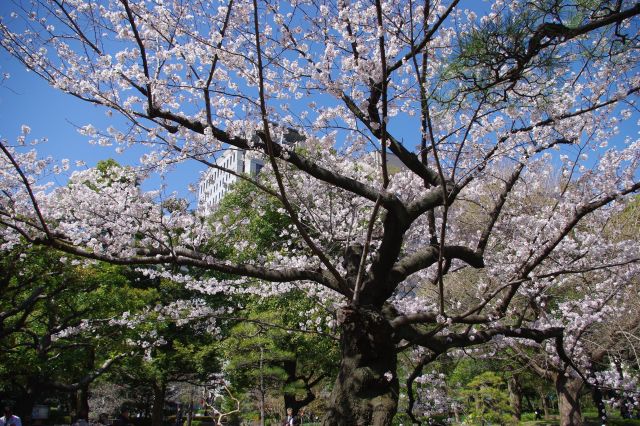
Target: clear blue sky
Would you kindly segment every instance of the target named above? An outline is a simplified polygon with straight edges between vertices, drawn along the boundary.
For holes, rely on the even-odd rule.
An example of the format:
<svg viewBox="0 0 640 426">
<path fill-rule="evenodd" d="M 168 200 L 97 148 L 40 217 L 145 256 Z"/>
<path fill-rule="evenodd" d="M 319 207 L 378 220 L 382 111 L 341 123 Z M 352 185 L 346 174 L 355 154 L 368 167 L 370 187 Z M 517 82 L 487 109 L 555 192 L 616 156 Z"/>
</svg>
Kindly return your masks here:
<svg viewBox="0 0 640 426">
<path fill-rule="evenodd" d="M 104 108 L 94 106 L 49 87 L 46 83 L 33 73 L 26 71 L 24 67 L 4 51 L 0 49 L 0 74 L 9 73 L 11 77 L 0 84 L 0 137 L 14 143 L 20 132 L 21 127 L 24 123 L 32 128 L 29 140 L 48 138 L 47 142 L 35 146 L 41 156 L 50 156 L 59 160 L 65 158 L 71 160 L 71 165 L 77 160 L 85 161 L 88 167 L 94 166 L 98 160 L 113 158 L 122 164 L 136 164 L 139 156 L 143 152 L 142 148 L 134 148 L 117 155 L 114 148 L 89 145 L 88 138 L 79 134 L 74 127 L 91 123 L 101 130 L 113 123 L 114 118 L 107 118 Z M 196 183 L 204 166 L 194 162 L 188 162 L 178 167 L 167 175 L 164 181 L 168 192 L 176 191 L 182 196 L 193 202 L 196 195 L 188 193 L 187 186 L 191 183 Z M 634 118 L 621 125 L 621 134 L 613 140 L 611 146 L 619 145 L 627 134 L 637 138 L 638 130 L 637 119 L 640 114 L 634 111 Z M 407 146 L 413 146 L 416 141 L 411 140 L 417 133 L 408 131 L 408 126 L 398 132 L 398 136 L 406 138 Z M 13 6 L 11 2 L 0 0 L 0 16 L 8 16 Z M 143 186 L 147 189 L 156 188 L 161 181 L 156 175 Z M 64 184 L 66 180 L 64 176 L 57 176 L 57 184 Z M 395 120 L 394 124 L 403 127 L 405 123 Z"/>
<path fill-rule="evenodd" d="M 58 160 L 65 158 L 70 159 L 72 166 L 76 160 L 82 160 L 90 167 L 95 165 L 99 160 L 113 158 L 121 164 L 136 164 L 139 155 L 143 152 L 141 148 L 134 148 L 119 154 L 115 152 L 115 147 L 103 147 L 88 144 L 89 138 L 79 134 L 75 127 L 91 123 L 102 130 L 113 123 L 114 118 L 107 118 L 105 108 L 94 106 L 54 89 L 32 72 L 28 72 L 18 61 L 8 55 L 4 50 L 0 50 L 0 76 L 6 73 L 10 74 L 10 78 L 3 81 L 0 86 L 0 138 L 8 140 L 11 145 L 21 133 L 21 127 L 24 123 L 32 129 L 26 143 L 35 139 L 49 138 L 47 142 L 34 146 L 42 157 L 50 156 Z M 195 199 L 193 194 L 187 192 L 188 183 L 196 183 L 204 167 L 194 162 L 189 162 L 170 172 L 164 181 L 167 185 L 168 192 L 176 191 L 191 201 Z M 150 189 L 158 186 L 160 179 L 156 176 L 148 181 L 143 187 Z M 66 178 L 60 175 L 56 178 L 58 184 L 65 184 Z M 0 16 L 7 14 L 6 7 L 0 5 Z"/>
</svg>

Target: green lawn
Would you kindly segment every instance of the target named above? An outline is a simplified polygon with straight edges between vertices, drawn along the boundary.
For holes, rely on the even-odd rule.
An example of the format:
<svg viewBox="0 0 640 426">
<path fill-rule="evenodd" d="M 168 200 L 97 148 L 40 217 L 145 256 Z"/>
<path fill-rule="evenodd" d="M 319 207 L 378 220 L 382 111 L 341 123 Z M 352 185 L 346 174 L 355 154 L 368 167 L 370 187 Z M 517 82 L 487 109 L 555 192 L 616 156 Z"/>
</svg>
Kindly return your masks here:
<svg viewBox="0 0 640 426">
<path fill-rule="evenodd" d="M 616 416 L 611 416 L 606 424 L 609 426 L 640 426 L 640 419 L 622 419 Z M 558 416 L 550 416 L 549 419 L 534 421 L 528 421 L 520 422 L 518 426 L 559 426 Z M 586 413 L 584 416 L 585 426 L 600 426 L 602 422 L 599 422 L 596 413 Z"/>
</svg>

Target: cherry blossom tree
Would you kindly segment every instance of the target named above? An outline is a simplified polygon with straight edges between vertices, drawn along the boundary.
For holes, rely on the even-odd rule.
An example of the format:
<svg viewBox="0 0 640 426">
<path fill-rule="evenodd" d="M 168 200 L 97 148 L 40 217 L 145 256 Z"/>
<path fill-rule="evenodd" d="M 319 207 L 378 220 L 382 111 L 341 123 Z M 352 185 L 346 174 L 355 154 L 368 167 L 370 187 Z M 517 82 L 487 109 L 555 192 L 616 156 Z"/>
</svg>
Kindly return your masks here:
<svg viewBox="0 0 640 426">
<path fill-rule="evenodd" d="M 547 343 L 530 345 L 526 350 L 519 342 L 512 340 L 501 342 L 510 345 L 531 369 L 552 382 L 556 388 L 562 422 L 568 424 L 582 424 L 579 393 L 590 390 L 602 424 L 607 422 L 605 395 L 622 397 L 613 399 L 613 405 L 618 406 L 623 414 L 628 410 L 627 405 L 637 404 L 640 396 L 637 391 L 637 374 L 630 373 L 628 366 L 636 364 L 634 337 L 637 333 L 640 317 L 635 313 L 640 277 L 635 266 L 611 269 L 592 269 L 576 274 L 560 276 L 560 282 L 547 286 L 531 300 L 531 307 L 536 313 L 539 322 L 562 324 L 564 331 L 564 350 L 570 362 L 559 355 L 556 347 Z M 623 235 L 628 232 L 628 225 L 634 218 L 615 217 L 602 217 L 597 229 L 602 229 L 601 241 L 625 241 Z M 531 345 L 539 349 L 531 354 Z M 637 200 L 627 207 L 633 207 Z"/>
<path fill-rule="evenodd" d="M 328 425 L 390 425 L 398 402 L 397 352 L 410 347 L 422 347 L 425 363 L 452 349 L 474 346 L 505 337 L 541 342 L 551 339 L 560 358 L 566 358 L 564 324 L 544 321 L 530 305 L 547 287 L 564 285 L 562 277 L 589 271 L 606 271 L 619 276 L 637 265 L 638 239 L 612 243 L 600 239 L 598 225 L 626 206 L 629 196 L 639 191 L 640 142 L 626 130 L 637 116 L 635 104 L 640 85 L 638 69 L 638 4 L 632 1 L 567 2 L 560 0 L 495 2 L 466 9 L 458 1 L 247 1 L 209 2 L 106 0 L 102 2 L 42 0 L 28 4 L 15 3 L 15 11 L 0 23 L 3 49 L 59 90 L 125 118 L 129 125 L 100 129 L 89 123 L 80 130 L 95 143 L 124 149 L 138 143 L 148 148 L 138 167 L 113 170 L 109 180 L 94 169 L 73 172 L 66 187 L 41 185 L 43 175 L 69 168 L 68 163 L 48 164 L 19 146 L 28 140 L 28 127 L 14 144 L 2 140 L 0 219 L 3 249 L 24 241 L 115 264 L 166 265 L 170 268 L 148 270 L 206 293 L 276 295 L 294 288 L 304 290 L 335 317 L 341 340 L 341 364 L 324 422 Z M 259 179 L 239 175 L 278 202 L 291 223 L 281 230 L 282 243 L 252 260 L 227 260 L 214 243 L 230 240 L 241 223 L 207 218 L 180 202 L 164 203 L 162 191 L 141 191 L 139 184 L 151 170 L 168 171 L 175 162 L 193 161 L 229 172 L 212 161 L 222 148 L 243 149 L 266 158 L 269 168 Z M 298 144 L 281 143 L 292 130 L 301 135 Z M 470 283 L 460 291 L 453 291 L 457 281 Z"/>
<path fill-rule="evenodd" d="M 527 307 L 521 307 L 521 314 L 530 321 L 535 321 L 538 327 L 559 327 L 563 329 L 564 345 L 560 346 L 551 341 L 535 342 L 512 338 L 497 339 L 474 356 L 492 358 L 501 353 L 520 360 L 525 366 L 553 384 L 557 393 L 562 424 L 582 425 L 580 394 L 590 390 L 603 425 L 607 423 L 607 415 L 604 395 L 625 395 L 626 400 L 632 404 L 638 396 L 636 378 L 625 367 L 636 363 L 633 356 L 634 344 L 628 337 L 634 336 L 640 320 L 634 311 L 637 303 L 639 272 L 632 254 L 631 262 L 623 261 L 615 268 L 585 267 L 537 278 L 543 280 L 530 288 L 528 297 L 521 299 L 520 303 L 527 303 Z M 610 245 L 612 253 L 622 253 L 626 249 L 629 224 L 635 223 L 634 207 L 638 200 L 633 200 L 622 213 L 613 217 L 606 211 L 596 211 L 573 232 L 588 233 L 599 239 L 600 243 Z M 419 364 L 407 382 L 410 398 L 409 412 L 417 411 L 420 407 L 413 394 L 413 383 L 428 380 L 428 375 L 421 375 L 424 362 Z M 460 292 L 472 285 L 476 278 L 458 274 L 457 283 L 447 283 L 451 293 Z M 589 257 L 596 252 L 586 251 L 581 247 L 584 265 L 598 265 L 598 259 Z M 544 200 L 548 191 L 529 192 L 529 200 Z M 528 215 L 524 210 L 521 219 Z M 522 200 L 523 206 L 529 201 Z M 422 388 L 418 393 L 426 393 Z"/>
<path fill-rule="evenodd" d="M 635 285 L 628 285 L 621 289 L 608 279 L 603 279 L 592 286 L 601 288 L 597 292 L 601 297 L 593 297 L 592 292 L 596 289 L 590 288 L 586 295 L 562 302 L 548 315 L 556 317 L 551 321 L 564 324 L 565 343 L 563 349 L 567 358 L 558 355 L 558 348 L 548 343 L 523 345 L 511 339 L 501 342 L 510 346 L 522 360 L 526 366 L 554 384 L 557 393 L 561 423 L 582 425 L 580 397 L 583 392 L 591 392 L 594 404 L 597 409 L 602 424 L 607 424 L 608 415 L 605 404 L 605 396 L 624 395 L 624 404 L 637 402 L 639 395 L 637 391 L 637 377 L 627 371 L 623 373 L 622 368 L 629 365 L 628 353 L 634 346 L 622 337 L 625 333 L 632 333 L 637 329 L 639 320 L 638 315 L 628 315 L 635 299 L 632 295 L 637 292 L 637 278 L 627 280 Z M 611 397 L 613 405 L 620 407 L 621 401 Z M 584 285 L 589 282 L 583 277 L 577 279 Z M 570 290 L 572 285 L 566 285 Z"/>
</svg>

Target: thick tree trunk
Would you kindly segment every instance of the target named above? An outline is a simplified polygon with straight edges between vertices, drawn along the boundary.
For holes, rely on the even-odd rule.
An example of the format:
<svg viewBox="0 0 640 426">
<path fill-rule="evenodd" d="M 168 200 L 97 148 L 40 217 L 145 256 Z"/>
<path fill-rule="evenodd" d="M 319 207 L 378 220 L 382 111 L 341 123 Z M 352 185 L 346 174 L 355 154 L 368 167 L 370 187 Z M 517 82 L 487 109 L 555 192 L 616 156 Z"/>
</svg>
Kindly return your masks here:
<svg viewBox="0 0 640 426">
<path fill-rule="evenodd" d="M 79 420 L 81 418 L 87 420 L 88 420 L 89 414 L 89 384 L 82 386 L 82 387 L 76 391 L 76 416 Z"/>
<path fill-rule="evenodd" d="M 340 370 L 333 389 L 323 426 L 383 426 L 390 425 L 397 410 L 399 385 L 396 375 L 397 360 L 393 338 L 393 331 L 390 325 L 378 312 L 362 309 L 345 308 L 338 314 L 341 325 L 341 353 L 342 357 Z"/>
<path fill-rule="evenodd" d="M 582 426 L 583 424 L 579 399 L 579 395 L 583 384 L 582 380 L 567 377 L 563 374 L 558 374 L 555 380 L 555 384 L 558 397 L 558 401 L 561 426 Z"/>
<path fill-rule="evenodd" d="M 513 415 L 515 419 L 519 421 L 521 419 L 522 405 L 522 388 L 518 380 L 517 376 L 513 375 L 508 379 L 508 388 L 510 396 L 510 400 L 513 411 Z"/>
<path fill-rule="evenodd" d="M 166 385 L 163 381 L 158 381 L 153 384 L 153 401 L 151 421 L 151 426 L 163 426 L 163 414 L 166 392 Z"/>
</svg>

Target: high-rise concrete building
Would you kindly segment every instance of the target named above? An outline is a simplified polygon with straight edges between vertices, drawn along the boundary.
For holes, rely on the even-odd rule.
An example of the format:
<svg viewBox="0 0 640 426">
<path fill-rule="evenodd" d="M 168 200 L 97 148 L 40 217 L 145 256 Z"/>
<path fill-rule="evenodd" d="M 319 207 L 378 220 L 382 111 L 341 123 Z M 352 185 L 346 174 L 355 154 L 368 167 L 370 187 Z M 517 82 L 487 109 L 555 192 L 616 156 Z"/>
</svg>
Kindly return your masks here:
<svg viewBox="0 0 640 426">
<path fill-rule="evenodd" d="M 209 168 L 200 180 L 198 194 L 198 211 L 206 215 L 212 213 L 229 190 L 230 186 L 238 181 L 239 177 L 220 169 Z M 259 174 L 264 165 L 264 161 L 258 153 L 236 148 L 229 148 L 214 162 L 218 166 L 230 170 L 238 174 L 244 174 L 254 177 Z M 287 129 L 286 133 L 279 140 L 279 144 L 291 146 L 303 140 L 302 135 L 293 129 Z M 393 174 L 401 170 L 405 167 L 398 157 L 388 151 L 387 158 L 389 173 Z M 381 156 L 379 152 L 371 152 L 370 157 L 378 167 L 381 161 Z"/>
<path fill-rule="evenodd" d="M 210 168 L 204 174 L 199 184 L 198 199 L 198 210 L 205 214 L 210 214 L 215 208 L 223 197 L 228 191 L 230 186 L 238 180 L 238 177 L 230 173 L 214 168 Z M 264 164 L 263 160 L 256 157 L 255 154 L 239 149 L 233 149 L 227 149 L 216 161 L 216 165 L 233 171 L 239 174 L 245 174 L 253 176 L 258 175 Z"/>
<path fill-rule="evenodd" d="M 210 214 L 217 206 L 226 193 L 229 191 L 229 187 L 240 178 L 230 173 L 215 168 L 211 168 L 204 173 L 200 181 L 198 195 L 198 211 L 205 214 Z M 229 148 L 214 162 L 219 166 L 239 174 L 246 174 L 252 176 L 256 176 L 260 171 L 264 165 L 264 161 L 258 153 L 235 148 Z M 281 145 L 286 145 L 290 147 L 304 140 L 304 138 L 299 132 L 292 128 L 288 128 L 282 133 L 278 140 Z"/>
</svg>

